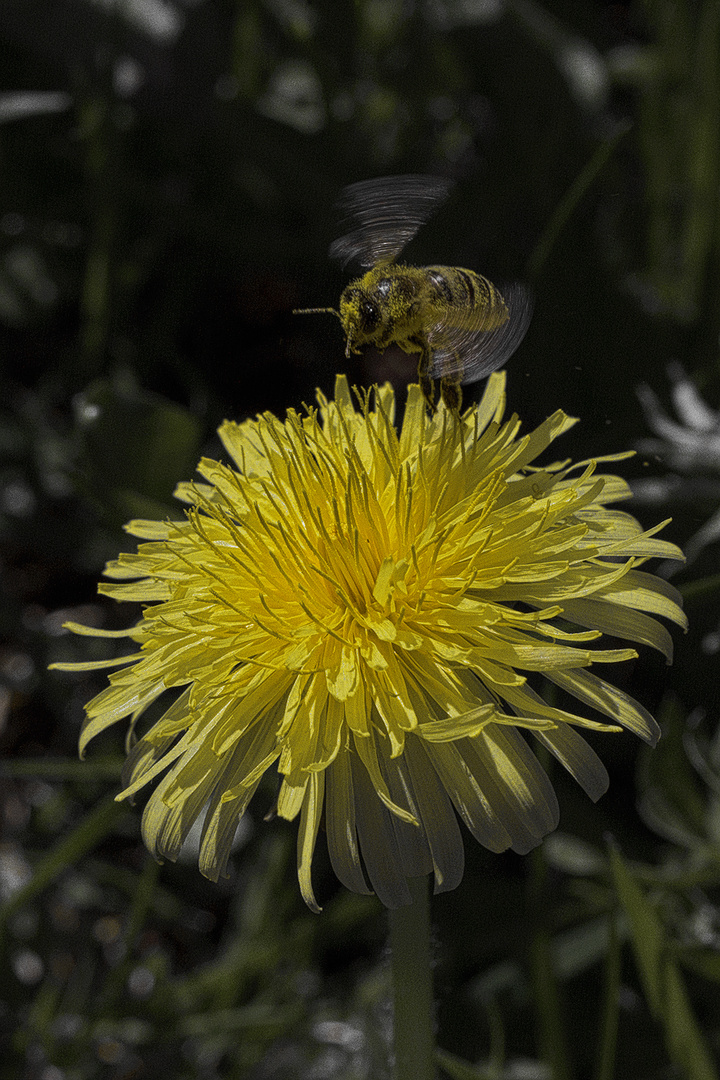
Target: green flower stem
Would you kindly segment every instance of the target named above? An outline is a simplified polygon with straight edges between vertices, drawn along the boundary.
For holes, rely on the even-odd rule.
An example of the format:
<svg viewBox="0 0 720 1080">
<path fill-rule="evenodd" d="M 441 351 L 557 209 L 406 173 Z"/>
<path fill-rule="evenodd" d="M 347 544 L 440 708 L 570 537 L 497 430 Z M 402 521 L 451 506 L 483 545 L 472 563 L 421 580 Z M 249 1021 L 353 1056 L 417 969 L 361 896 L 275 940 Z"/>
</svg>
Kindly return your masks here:
<svg viewBox="0 0 720 1080">
<path fill-rule="evenodd" d="M 541 1057 L 550 1067 L 553 1080 L 571 1080 L 572 1072 L 565 1028 L 563 1020 L 563 1010 L 559 988 L 554 973 L 550 931 L 546 924 L 548 909 L 547 882 L 547 867 L 542 847 L 538 847 L 530 854 L 530 872 L 527 888 L 527 910 L 533 913 L 529 946 L 529 962 Z"/>
<path fill-rule="evenodd" d="M 435 1062 L 434 1016 L 430 940 L 430 909 L 427 877 L 418 877 L 408 881 L 412 897 L 412 904 L 389 911 L 391 959 L 394 1005 L 395 1080 L 436 1080 Z"/>
<path fill-rule="evenodd" d="M 612 1080 L 614 1073 L 618 1028 L 621 973 L 621 939 L 618 930 L 618 912 L 614 910 L 609 913 L 609 940 L 605 968 L 605 979 L 599 1050 L 595 1075 L 596 1080 Z"/>
</svg>

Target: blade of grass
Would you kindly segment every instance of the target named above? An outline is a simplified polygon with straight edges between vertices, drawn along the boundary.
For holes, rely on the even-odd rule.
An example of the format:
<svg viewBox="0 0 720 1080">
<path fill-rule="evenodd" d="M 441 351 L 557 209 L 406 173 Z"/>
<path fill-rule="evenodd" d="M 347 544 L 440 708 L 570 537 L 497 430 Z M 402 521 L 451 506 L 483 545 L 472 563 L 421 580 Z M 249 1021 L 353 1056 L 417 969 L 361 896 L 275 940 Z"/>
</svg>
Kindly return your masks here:
<svg viewBox="0 0 720 1080">
<path fill-rule="evenodd" d="M 619 900 L 628 918 L 637 967 L 650 1011 L 664 1026 L 666 1047 L 669 1058 L 678 1069 L 681 1075 L 689 1080 L 718 1080 L 718 1075 L 701 1031 L 693 1013 L 681 973 L 670 953 L 670 945 L 661 922 L 653 906 L 645 895 L 617 850 L 611 847 L 611 866 Z"/>
<path fill-rule="evenodd" d="M 10 917 L 24 905 L 39 895 L 61 872 L 75 863 L 109 834 L 127 810 L 112 799 L 105 799 L 89 812 L 70 834 L 63 838 L 37 865 L 31 879 L 0 906 L 0 943 Z"/>
<path fill-rule="evenodd" d="M 85 760 L 56 758 L 21 758 L 3 761 L 0 765 L 0 776 L 11 777 L 33 777 L 51 780 L 63 781 L 72 780 L 91 781 L 120 778 L 125 758 L 119 757 L 96 758 Z"/>
<path fill-rule="evenodd" d="M 556 207 L 528 261 L 527 268 L 528 277 L 532 280 L 536 280 L 569 220 L 589 188 L 612 155 L 618 144 L 630 129 L 630 124 L 626 123 L 619 126 L 615 133 L 599 145 L 589 160 L 570 186 Z"/>
<path fill-rule="evenodd" d="M 614 909 L 609 916 L 609 936 L 605 964 L 603 1002 L 598 1056 L 595 1076 L 595 1080 L 613 1080 L 615 1073 L 615 1059 L 618 1029 L 621 971 L 621 940 L 618 931 L 618 913 Z"/>
</svg>

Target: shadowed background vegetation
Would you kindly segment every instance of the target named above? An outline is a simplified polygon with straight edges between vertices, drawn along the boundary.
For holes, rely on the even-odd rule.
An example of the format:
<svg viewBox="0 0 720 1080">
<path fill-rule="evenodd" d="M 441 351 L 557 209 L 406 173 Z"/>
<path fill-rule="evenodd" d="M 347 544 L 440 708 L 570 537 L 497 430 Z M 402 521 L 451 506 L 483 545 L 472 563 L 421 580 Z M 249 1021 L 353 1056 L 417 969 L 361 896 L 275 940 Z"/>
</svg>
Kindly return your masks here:
<svg viewBox="0 0 720 1080">
<path fill-rule="evenodd" d="M 509 406 L 530 427 L 559 407 L 582 419 L 558 450 L 577 459 L 639 446 L 639 456 L 618 468 L 637 486 L 636 514 L 646 526 L 673 515 L 665 537 L 689 545 L 693 558 L 673 579 L 684 593 L 691 626 L 670 669 L 648 653 L 613 677 L 658 715 L 665 733 L 656 751 L 639 750 L 629 735 L 593 738 L 613 777 L 609 794 L 595 807 L 557 770 L 561 829 L 529 858 L 490 855 L 469 840 L 463 886 L 434 902 L 440 1067 L 456 1080 L 713 1080 L 720 1055 L 720 732 L 718 725 L 720 430 L 718 417 L 720 306 L 720 7 L 715 0 L 353 0 L 5 0 L 0 6 L 0 762 L 0 1079 L 127 1080 L 131 1078 L 357 1080 L 387 1078 L 388 991 L 384 912 L 375 899 L 350 895 L 337 885 L 321 852 L 315 869 L 321 917 L 304 909 L 295 878 L 295 825 L 263 822 L 253 808 L 239 834 L 231 877 L 216 887 L 198 875 L 192 843 L 176 865 L 156 866 L 139 840 L 140 808 L 113 803 L 123 756 L 122 735 L 107 732 L 81 764 L 75 755 L 83 704 L 104 685 L 105 676 L 47 674 L 49 661 L 107 657 L 109 644 L 64 633 L 65 619 L 118 628 L 138 614 L 95 597 L 104 561 L 132 545 L 120 526 L 131 517 L 180 516 L 171 493 L 203 454 L 219 455 L 218 422 L 301 406 L 345 370 L 356 383 L 413 380 L 414 364 L 401 353 L 345 359 L 337 320 L 291 314 L 292 308 L 335 304 L 346 278 L 326 257 L 337 228 L 331 205 L 345 184 L 376 175 L 434 171 L 457 181 L 450 198 L 407 251 L 411 261 L 470 266 L 495 280 L 529 280 L 535 295 L 534 322 L 509 368 Z"/>
</svg>

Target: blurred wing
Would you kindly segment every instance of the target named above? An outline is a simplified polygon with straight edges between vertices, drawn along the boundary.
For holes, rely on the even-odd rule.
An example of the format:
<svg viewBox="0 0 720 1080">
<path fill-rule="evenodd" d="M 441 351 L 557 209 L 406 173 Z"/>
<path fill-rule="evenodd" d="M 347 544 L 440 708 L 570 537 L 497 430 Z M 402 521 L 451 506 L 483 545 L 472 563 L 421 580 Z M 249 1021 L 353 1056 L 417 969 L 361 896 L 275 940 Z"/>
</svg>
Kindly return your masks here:
<svg viewBox="0 0 720 1080">
<path fill-rule="evenodd" d="M 450 313 L 428 330 L 428 339 L 432 352 L 429 374 L 432 378 L 449 377 L 464 383 L 471 383 L 483 378 L 502 366 L 518 348 L 529 326 L 533 309 L 532 295 L 527 288 L 518 283 L 502 288 L 502 295 L 493 287 L 488 298 L 488 305 L 482 310 L 473 312 L 458 325 L 456 313 Z M 503 314 L 503 301 L 509 317 L 497 326 L 498 319 Z M 491 329 L 483 329 L 483 324 L 495 327 Z"/>
<path fill-rule="evenodd" d="M 405 175 L 377 178 L 356 183 L 345 188 L 338 201 L 337 206 L 344 224 L 353 228 L 348 233 L 337 240 L 330 246 L 330 256 L 346 264 L 354 260 L 366 269 L 382 262 L 392 262 L 447 196 L 452 186 L 451 182 L 440 177 L 421 175 Z"/>
</svg>

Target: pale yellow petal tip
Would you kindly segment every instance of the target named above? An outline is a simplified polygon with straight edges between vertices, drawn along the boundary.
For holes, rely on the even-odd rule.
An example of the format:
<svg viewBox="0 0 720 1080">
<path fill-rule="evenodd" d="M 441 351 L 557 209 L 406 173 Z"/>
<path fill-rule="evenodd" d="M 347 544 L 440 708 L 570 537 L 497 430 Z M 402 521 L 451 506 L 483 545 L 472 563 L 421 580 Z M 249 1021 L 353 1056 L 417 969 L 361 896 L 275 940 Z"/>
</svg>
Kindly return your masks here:
<svg viewBox="0 0 720 1080">
<path fill-rule="evenodd" d="M 308 908 L 315 914 L 321 914 L 323 909 L 318 903 L 315 897 L 311 882 L 305 875 L 299 875 L 299 881 L 300 889 L 302 897 Z"/>
<path fill-rule="evenodd" d="M 103 594 L 144 604 L 142 622 L 126 631 L 103 631 L 68 622 L 67 629 L 86 636 L 131 638 L 143 644 L 138 653 L 113 660 L 52 664 L 53 670 L 88 671 L 117 666 L 106 689 L 89 703 L 80 742 L 81 756 L 91 739 L 125 717 L 141 735 L 130 751 L 120 801 L 156 783 L 143 819 L 143 838 L 154 855 L 174 859 L 195 817 L 208 813 L 199 863 L 212 881 L 225 874 L 235 829 L 263 776 L 276 764 L 282 780 L 276 811 L 289 821 L 298 817 L 298 881 L 308 908 L 321 912 L 310 880 L 316 840 L 323 826 L 335 872 L 349 889 L 376 893 L 389 908 L 407 902 L 407 879 L 434 873 L 436 890 L 456 887 L 464 861 L 457 816 L 490 851 L 529 851 L 557 824 L 557 799 L 528 742 L 540 741 L 595 799 L 606 788 L 606 772 L 577 730 L 629 730 L 653 745 L 660 733 L 652 717 L 632 698 L 596 676 L 594 670 L 638 656 L 635 648 L 602 647 L 619 641 L 671 650 L 660 617 L 688 626 L 670 586 L 636 569 L 651 557 L 682 557 L 679 549 L 606 504 L 627 497 L 627 485 L 617 477 L 593 475 L 594 463 L 537 465 L 537 458 L 576 421 L 558 410 L 531 433 L 521 435 L 518 417 L 505 420 L 505 372 L 489 377 L 481 402 L 459 415 L 440 403 L 432 416 L 418 384 L 409 385 L 401 430 L 394 428 L 395 395 L 388 383 L 365 394 L 339 374 L 332 402 L 318 392 L 317 407 L 221 425 L 220 436 L 234 467 L 205 459 L 198 466 L 203 482 L 179 484 L 178 497 L 189 506 L 182 522 L 131 521 L 127 529 L 145 542 L 110 565 Z M 577 712 L 549 706 L 527 680 L 536 671 L 573 698 Z M 144 712 L 174 689 L 177 696 L 148 729 L 142 727 Z"/>
<path fill-rule="evenodd" d="M 505 370 L 492 372 L 489 378 L 481 400 L 478 407 L 479 410 L 490 412 L 495 423 L 501 421 L 506 407 L 506 392 L 507 374 Z"/>
<path fill-rule="evenodd" d="M 63 622 L 63 628 L 68 630 L 77 635 L 113 639 L 119 639 L 129 637 L 137 630 L 137 625 L 118 630 L 110 630 L 98 627 L 88 626 L 71 621 Z"/>
<path fill-rule="evenodd" d="M 342 373 L 338 373 L 335 377 L 335 399 L 336 403 L 345 405 L 347 407 L 353 408 L 353 402 L 348 378 L 346 374 Z M 320 395 L 319 389 L 316 394 Z"/>
</svg>

